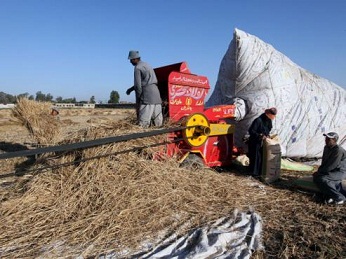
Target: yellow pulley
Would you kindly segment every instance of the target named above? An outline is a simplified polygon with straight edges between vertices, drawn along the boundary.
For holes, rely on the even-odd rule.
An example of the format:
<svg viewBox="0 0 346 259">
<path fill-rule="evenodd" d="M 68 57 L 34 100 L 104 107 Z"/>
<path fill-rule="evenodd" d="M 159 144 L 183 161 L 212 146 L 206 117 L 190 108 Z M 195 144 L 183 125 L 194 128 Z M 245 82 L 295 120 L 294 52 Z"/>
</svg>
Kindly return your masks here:
<svg viewBox="0 0 346 259">
<path fill-rule="evenodd" d="M 186 128 L 187 129 L 183 130 L 183 135 L 184 139 L 189 145 L 194 147 L 198 147 L 204 144 L 210 134 L 210 125 L 208 120 L 204 114 L 198 113 L 197 113 L 190 115 L 186 120 L 185 124 Z"/>
</svg>

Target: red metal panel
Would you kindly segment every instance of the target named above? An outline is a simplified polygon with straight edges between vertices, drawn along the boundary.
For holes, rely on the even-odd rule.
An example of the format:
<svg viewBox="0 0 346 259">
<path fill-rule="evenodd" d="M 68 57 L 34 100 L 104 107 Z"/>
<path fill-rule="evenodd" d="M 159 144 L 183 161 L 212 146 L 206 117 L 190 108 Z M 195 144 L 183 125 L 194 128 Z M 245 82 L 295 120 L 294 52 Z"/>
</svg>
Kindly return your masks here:
<svg viewBox="0 0 346 259">
<path fill-rule="evenodd" d="M 169 114 L 171 120 L 177 121 L 183 117 L 189 115 L 193 113 L 200 113 L 204 111 L 205 98 L 207 95 L 210 88 L 209 83 L 207 77 L 188 74 L 177 72 L 171 72 L 169 76 L 168 85 L 168 92 Z"/>
<path fill-rule="evenodd" d="M 204 145 L 203 152 L 204 158 L 205 156 L 205 161 L 206 165 L 210 167 L 217 166 L 226 166 L 231 164 L 232 160 L 233 136 L 233 134 L 229 134 L 227 135 L 215 136 L 211 136 L 209 137 Z"/>
<path fill-rule="evenodd" d="M 204 113 L 209 120 L 210 121 L 217 121 L 221 119 L 232 118 L 236 117 L 235 116 L 235 109 L 236 109 L 235 105 L 221 105 L 217 106 L 214 106 L 205 110 Z"/>
<path fill-rule="evenodd" d="M 219 166 L 227 166 L 231 164 L 234 158 L 233 145 L 233 134 L 229 134 L 227 135 L 217 136 L 213 136 L 209 137 L 207 141 L 202 146 L 198 147 L 192 147 L 188 145 L 183 141 L 173 143 L 165 145 L 165 152 L 168 157 L 176 156 L 179 160 L 185 154 L 191 152 L 196 153 L 201 155 L 206 166 L 210 167 Z M 173 134 L 168 136 L 168 140 L 172 140 L 178 138 L 178 136 Z"/>
<path fill-rule="evenodd" d="M 169 76 L 169 82 L 172 84 L 184 85 L 201 88 L 210 89 L 209 81 L 207 77 L 203 76 L 193 75 L 195 74 L 189 74 L 178 72 L 171 72 Z"/>
<path fill-rule="evenodd" d="M 187 73 L 191 73 L 186 62 L 179 62 L 181 63 L 177 63 L 169 65 L 156 68 L 154 70 L 158 80 L 158 86 L 163 103 L 163 108 L 164 116 L 167 117 L 169 116 L 168 105 L 168 82 L 170 73 L 174 71 L 177 72 Z"/>
<path fill-rule="evenodd" d="M 156 68 L 154 68 L 155 73 L 157 77 L 158 81 L 167 81 L 170 73 L 174 71 L 179 72 L 186 73 L 190 74 L 191 73 L 186 62 L 181 62 L 177 63 L 169 65 Z"/>
</svg>

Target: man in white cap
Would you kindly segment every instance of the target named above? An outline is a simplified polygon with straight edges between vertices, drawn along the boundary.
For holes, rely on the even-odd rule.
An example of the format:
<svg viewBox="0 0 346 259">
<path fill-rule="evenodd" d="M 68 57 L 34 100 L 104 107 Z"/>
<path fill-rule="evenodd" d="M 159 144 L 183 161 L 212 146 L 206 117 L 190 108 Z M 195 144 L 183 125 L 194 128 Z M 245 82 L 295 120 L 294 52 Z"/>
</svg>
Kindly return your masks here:
<svg viewBox="0 0 346 259">
<path fill-rule="evenodd" d="M 162 126 L 163 119 L 162 112 L 162 102 L 159 90 L 157 84 L 158 83 L 157 78 L 153 69 L 148 63 L 141 61 L 141 59 L 138 51 L 130 50 L 128 58 L 134 67 L 134 86 L 128 89 L 126 92 L 129 95 L 133 89 L 136 93 L 136 101 L 138 122 L 140 126 L 145 127 L 149 127 L 153 119 L 153 121 L 155 126 Z"/>
<path fill-rule="evenodd" d="M 321 192 L 327 196 L 327 203 L 340 205 L 345 203 L 346 199 L 345 195 L 341 192 L 342 188 L 341 185 L 341 181 L 346 178 L 346 151 L 340 146 L 337 143 L 339 137 L 336 132 L 330 132 L 322 135 L 325 136 L 325 146 L 323 151 L 322 162 L 318 170 L 313 176 L 314 181 L 321 191 Z"/>
</svg>

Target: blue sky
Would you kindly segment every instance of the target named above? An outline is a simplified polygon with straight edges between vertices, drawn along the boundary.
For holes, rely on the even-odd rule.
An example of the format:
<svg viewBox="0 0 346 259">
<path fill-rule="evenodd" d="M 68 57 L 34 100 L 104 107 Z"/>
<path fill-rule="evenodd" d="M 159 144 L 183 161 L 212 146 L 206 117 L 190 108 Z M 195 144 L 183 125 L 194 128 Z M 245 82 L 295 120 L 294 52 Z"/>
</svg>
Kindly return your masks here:
<svg viewBox="0 0 346 259">
<path fill-rule="evenodd" d="M 78 100 L 89 100 L 91 96 L 95 96 L 96 101 L 108 102 L 111 90 L 119 91 L 121 101 L 134 101 L 134 96 L 127 96 L 124 91 L 133 84 L 133 67 L 127 59 L 128 51 L 132 49 L 139 50 L 143 60 L 155 67 L 186 61 L 193 73 L 209 77 L 212 89 L 216 82 L 220 64 L 232 38 L 234 29 L 237 28 L 256 36 L 270 44 L 300 66 L 345 88 L 346 88 L 346 0 L 237 0 L 101 0 L 0 0 L 0 91 L 14 95 L 27 92 L 34 95 L 39 91 L 57 97 L 70 98 L 74 97 Z"/>
</svg>

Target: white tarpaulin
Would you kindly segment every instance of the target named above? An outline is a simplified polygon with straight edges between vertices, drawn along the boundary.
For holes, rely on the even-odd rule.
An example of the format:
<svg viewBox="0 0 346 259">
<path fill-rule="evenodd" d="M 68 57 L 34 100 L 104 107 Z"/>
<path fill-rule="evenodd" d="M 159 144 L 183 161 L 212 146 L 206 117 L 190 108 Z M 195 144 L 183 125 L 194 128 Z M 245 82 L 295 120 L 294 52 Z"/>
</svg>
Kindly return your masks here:
<svg viewBox="0 0 346 259">
<path fill-rule="evenodd" d="M 216 84 L 213 93 L 205 105 L 209 106 L 234 103 L 238 106 L 238 116 L 240 120 L 236 123 L 235 142 L 236 146 L 243 146 L 242 137 L 246 134 L 251 122 L 267 108 L 276 107 L 278 111 L 276 118 L 273 122 L 273 129 L 271 133 L 278 134 L 281 144 L 282 155 L 290 157 L 321 157 L 324 144 L 323 132 L 336 131 L 340 137 L 339 143 L 346 148 L 346 90 L 335 84 L 300 67 L 270 45 L 256 37 L 240 30 L 235 29 L 233 38 L 226 53 L 222 59 Z"/>
<path fill-rule="evenodd" d="M 137 254 L 130 258 L 145 259 L 178 259 L 182 258 L 195 259 L 213 258 L 218 259 L 224 259 L 228 258 L 237 259 L 249 259 L 254 251 L 264 249 L 262 243 L 262 221 L 260 216 L 253 212 L 245 213 L 241 213 L 236 210 L 233 216 L 221 219 L 211 226 L 196 229 L 187 235 L 179 238 L 171 237 L 161 243 L 151 251 Z"/>
</svg>

